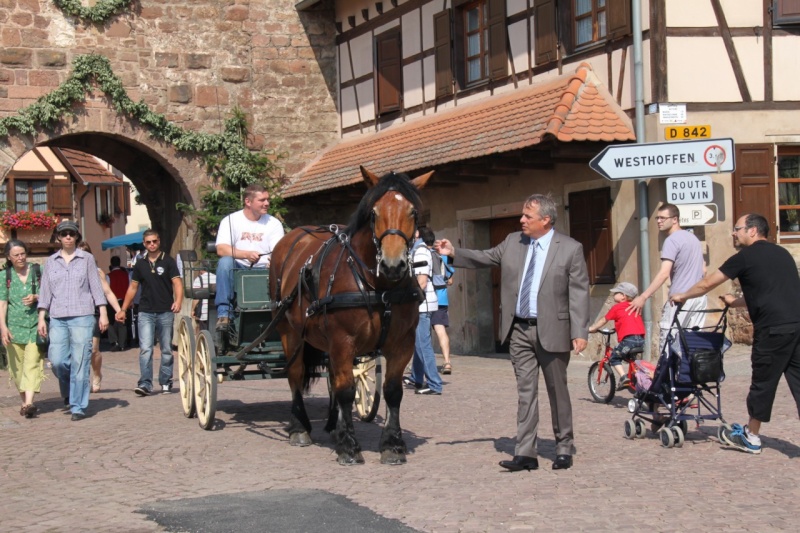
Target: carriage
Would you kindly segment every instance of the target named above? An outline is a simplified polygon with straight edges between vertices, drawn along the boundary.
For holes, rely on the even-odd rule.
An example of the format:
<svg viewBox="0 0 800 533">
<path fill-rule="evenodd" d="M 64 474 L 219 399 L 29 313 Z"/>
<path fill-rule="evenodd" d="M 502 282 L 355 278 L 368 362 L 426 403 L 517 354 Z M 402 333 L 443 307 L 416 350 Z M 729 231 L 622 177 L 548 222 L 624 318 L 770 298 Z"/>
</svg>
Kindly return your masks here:
<svg viewBox="0 0 800 533">
<path fill-rule="evenodd" d="M 213 271 L 214 265 L 201 265 L 195 250 L 182 250 L 180 254 L 183 266 L 182 282 L 186 299 L 208 300 L 208 329 L 196 328 L 193 316 L 181 315 L 178 327 L 177 355 L 178 361 L 178 376 L 183 412 L 187 418 L 197 417 L 200 427 L 209 431 L 213 427 L 217 405 L 217 386 L 227 381 L 281 379 L 287 378 L 287 361 L 274 323 L 275 307 L 269 297 L 268 287 L 269 271 L 264 269 L 233 270 L 235 294 L 234 316 L 226 332 L 218 332 L 213 329 L 216 322 L 215 283 L 195 288 L 195 282 L 204 270 Z M 353 371 L 356 387 L 356 414 L 363 422 L 372 422 L 379 408 L 382 382 L 382 368 L 379 355 L 373 352 L 356 356 L 353 363 Z M 328 389 L 330 394 L 329 371 L 312 371 L 311 377 L 328 379 Z"/>
</svg>

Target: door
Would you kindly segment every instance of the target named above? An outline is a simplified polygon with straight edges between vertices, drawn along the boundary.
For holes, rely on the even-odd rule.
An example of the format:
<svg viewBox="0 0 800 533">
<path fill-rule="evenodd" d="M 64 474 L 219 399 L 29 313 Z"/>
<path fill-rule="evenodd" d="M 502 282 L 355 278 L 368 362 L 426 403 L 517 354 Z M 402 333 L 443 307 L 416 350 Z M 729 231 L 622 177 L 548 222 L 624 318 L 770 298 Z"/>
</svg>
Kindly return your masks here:
<svg viewBox="0 0 800 533">
<path fill-rule="evenodd" d="M 492 305 L 494 324 L 495 346 L 497 352 L 508 352 L 507 346 L 502 347 L 502 341 L 499 337 L 501 302 L 501 269 L 494 266 L 491 270 L 492 296 Z M 520 231 L 521 227 L 520 216 L 514 217 L 495 219 L 490 222 L 490 248 L 499 244 L 512 232 Z"/>
<path fill-rule="evenodd" d="M 607 284 L 615 282 L 615 272 L 613 258 L 613 243 L 611 223 L 611 203 L 610 188 L 604 188 L 570 193 L 569 200 L 570 236 L 582 244 L 583 250 L 591 284 Z"/>
</svg>

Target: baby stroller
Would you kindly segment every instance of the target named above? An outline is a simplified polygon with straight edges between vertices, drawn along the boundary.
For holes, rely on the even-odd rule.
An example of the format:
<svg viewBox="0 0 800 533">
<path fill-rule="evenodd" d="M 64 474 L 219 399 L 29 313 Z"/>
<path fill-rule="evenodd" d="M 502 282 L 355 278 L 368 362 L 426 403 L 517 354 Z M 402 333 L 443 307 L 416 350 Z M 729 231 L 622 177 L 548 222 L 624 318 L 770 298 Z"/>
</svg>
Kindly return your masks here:
<svg viewBox="0 0 800 533">
<path fill-rule="evenodd" d="M 646 422 L 651 422 L 651 429 L 660 439 L 662 446 L 669 448 L 682 446 L 688 429 L 688 421 L 695 421 L 698 426 L 703 420 L 719 420 L 721 424 L 717 436 L 727 424 L 722 416 L 720 384 L 724 379 L 722 363 L 724 353 L 732 344 L 724 335 L 727 328 L 727 308 L 700 311 L 705 314 L 722 313 L 715 325 L 699 327 L 684 328 L 681 324 L 682 305 L 678 305 L 669 334 L 651 378 L 642 367 L 642 379 L 637 379 L 636 392 L 628 407 L 632 414 L 631 419 L 625 421 L 624 432 L 627 439 L 641 438 L 646 435 Z"/>
</svg>

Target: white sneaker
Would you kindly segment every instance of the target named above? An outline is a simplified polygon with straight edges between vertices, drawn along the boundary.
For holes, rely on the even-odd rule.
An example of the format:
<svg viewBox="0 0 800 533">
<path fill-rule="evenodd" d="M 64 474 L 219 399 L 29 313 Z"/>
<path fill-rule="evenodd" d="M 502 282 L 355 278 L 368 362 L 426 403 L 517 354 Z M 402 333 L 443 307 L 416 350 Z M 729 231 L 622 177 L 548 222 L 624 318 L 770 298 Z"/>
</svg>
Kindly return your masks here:
<svg viewBox="0 0 800 533">
<path fill-rule="evenodd" d="M 170 394 L 172 390 L 172 384 L 164 384 L 166 385 L 162 385 L 162 393 L 165 394 Z"/>
</svg>

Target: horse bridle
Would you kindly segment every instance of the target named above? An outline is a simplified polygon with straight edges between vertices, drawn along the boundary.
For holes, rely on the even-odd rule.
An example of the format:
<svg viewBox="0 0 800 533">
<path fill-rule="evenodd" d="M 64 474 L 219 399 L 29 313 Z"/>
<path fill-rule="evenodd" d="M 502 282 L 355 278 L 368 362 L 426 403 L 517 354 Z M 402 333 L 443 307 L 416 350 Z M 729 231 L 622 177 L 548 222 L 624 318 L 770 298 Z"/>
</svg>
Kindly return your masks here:
<svg viewBox="0 0 800 533">
<path fill-rule="evenodd" d="M 383 232 L 380 236 L 376 236 L 375 229 L 375 223 L 376 215 L 374 209 L 372 210 L 370 224 L 372 235 L 372 239 L 377 251 L 376 257 L 377 265 L 380 265 L 382 258 L 382 242 L 385 237 L 392 235 L 397 235 L 404 239 L 406 243 L 408 254 L 408 263 L 410 266 L 412 259 L 412 250 L 414 242 L 414 235 L 416 234 L 418 219 L 418 212 L 416 208 L 412 210 L 414 229 L 410 238 L 402 230 L 395 228 L 390 228 Z M 380 268 L 376 267 L 374 276 L 379 277 Z M 395 188 L 390 188 L 388 192 L 393 191 L 397 192 Z M 406 201 L 410 201 L 405 196 L 399 193 Z M 410 276 L 413 269 L 408 268 Z"/>
</svg>

